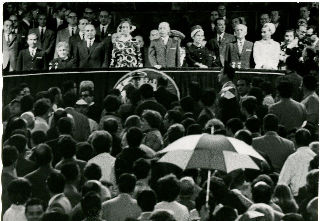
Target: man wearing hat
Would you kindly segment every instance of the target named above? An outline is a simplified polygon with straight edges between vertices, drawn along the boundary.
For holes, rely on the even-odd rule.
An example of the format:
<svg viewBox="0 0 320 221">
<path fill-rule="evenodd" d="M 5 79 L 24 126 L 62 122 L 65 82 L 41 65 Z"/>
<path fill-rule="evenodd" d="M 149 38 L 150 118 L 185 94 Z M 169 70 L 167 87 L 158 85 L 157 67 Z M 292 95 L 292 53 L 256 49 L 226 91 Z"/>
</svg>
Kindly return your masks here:
<svg viewBox="0 0 320 221">
<path fill-rule="evenodd" d="M 180 67 L 180 48 L 179 41 L 175 40 L 174 39 L 169 37 L 170 29 L 169 23 L 165 22 L 160 22 L 158 30 L 159 30 L 160 38 L 158 39 L 152 40 L 150 45 L 149 48 L 149 59 L 151 66 L 156 68 L 158 69 L 163 68 Z"/>
</svg>

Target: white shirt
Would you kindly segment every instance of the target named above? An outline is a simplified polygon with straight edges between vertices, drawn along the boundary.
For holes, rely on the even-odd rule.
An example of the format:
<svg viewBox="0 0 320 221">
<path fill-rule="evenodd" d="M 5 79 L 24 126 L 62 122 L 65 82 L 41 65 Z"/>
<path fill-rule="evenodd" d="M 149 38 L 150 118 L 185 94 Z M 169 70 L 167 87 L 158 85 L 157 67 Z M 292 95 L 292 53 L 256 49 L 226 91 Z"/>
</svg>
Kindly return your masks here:
<svg viewBox="0 0 320 221">
<path fill-rule="evenodd" d="M 280 57 L 280 44 L 272 39 L 271 39 L 267 41 L 265 40 L 256 41 L 254 44 L 253 49 L 253 53 L 254 61 L 256 65 L 255 68 L 258 69 L 278 69 L 278 65 Z"/>
<path fill-rule="evenodd" d="M 34 57 L 36 52 L 36 49 L 38 48 L 30 48 L 29 46 L 29 51 L 31 56 Z"/>
<path fill-rule="evenodd" d="M 104 27 L 104 34 L 105 33 L 106 33 L 108 26 L 109 25 L 105 25 L 103 26 L 101 23 L 100 26 L 100 30 L 102 33 Z"/>
<path fill-rule="evenodd" d="M 11 41 L 12 37 L 10 36 L 13 36 L 9 33 L 5 33 L 4 36 L 5 34 L 5 39 L 7 42 Z"/>
<path fill-rule="evenodd" d="M 27 219 L 25 215 L 25 207 L 24 205 L 20 205 L 12 204 L 6 211 L 4 214 L 3 219 L 3 221 L 27 221 Z"/>
<path fill-rule="evenodd" d="M 167 44 L 169 37 L 170 36 L 164 36 L 166 37 L 161 37 L 162 41 L 163 41 L 164 45 L 168 45 Z"/>
<path fill-rule="evenodd" d="M 41 35 L 41 30 L 43 30 L 42 33 L 44 34 L 46 30 L 46 27 L 43 27 L 39 26 L 39 32 Z"/>
<path fill-rule="evenodd" d="M 221 42 L 224 36 L 224 32 L 220 34 L 217 34 L 217 39 L 219 43 L 219 39 Z"/>
<path fill-rule="evenodd" d="M 94 38 L 92 39 L 87 39 L 87 47 L 88 47 L 92 46 L 95 39 Z"/>
<path fill-rule="evenodd" d="M 97 164 L 101 168 L 102 176 L 100 180 L 105 180 L 110 182 L 114 184 L 116 184 L 115 179 L 114 166 L 116 158 L 115 158 L 108 153 L 101 153 L 88 161 L 88 164 L 93 163 Z"/>
<path fill-rule="evenodd" d="M 74 27 L 68 26 L 70 36 L 72 36 L 72 31 L 75 35 L 77 28 L 75 25 Z"/>
<path fill-rule="evenodd" d="M 189 219 L 189 212 L 186 206 L 185 206 L 181 204 L 176 201 L 170 202 L 163 201 L 158 203 L 155 206 L 155 210 L 159 209 L 166 210 L 172 213 L 176 221 L 188 221 Z"/>
<path fill-rule="evenodd" d="M 80 39 L 83 40 L 84 40 L 85 36 L 85 33 L 81 32 L 79 32 Z"/>
<path fill-rule="evenodd" d="M 44 119 L 38 116 L 36 118 L 35 116 L 34 128 L 30 131 L 32 132 L 40 130 L 45 132 L 46 134 L 49 129 L 49 126 L 47 121 Z"/>
<path fill-rule="evenodd" d="M 311 147 L 304 146 L 306 147 L 301 147 L 297 149 L 297 151 L 289 156 L 285 162 L 281 170 L 279 177 L 278 184 L 287 184 L 291 189 L 294 196 L 298 195 L 299 188 L 303 187 L 306 183 L 306 177 L 308 173 L 309 164 L 316 154 L 309 148 Z"/>
</svg>

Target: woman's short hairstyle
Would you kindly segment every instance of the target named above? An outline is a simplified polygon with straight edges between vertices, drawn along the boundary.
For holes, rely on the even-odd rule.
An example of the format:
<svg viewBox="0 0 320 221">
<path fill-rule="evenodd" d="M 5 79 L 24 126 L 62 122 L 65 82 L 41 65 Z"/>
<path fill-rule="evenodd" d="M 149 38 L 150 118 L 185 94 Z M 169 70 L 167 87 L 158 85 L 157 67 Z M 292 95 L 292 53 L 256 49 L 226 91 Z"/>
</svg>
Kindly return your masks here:
<svg viewBox="0 0 320 221">
<path fill-rule="evenodd" d="M 176 177 L 175 175 L 171 174 L 169 175 L 167 175 L 161 178 L 157 181 L 157 195 L 159 196 L 159 200 L 164 201 L 171 202 L 175 200 L 178 196 L 180 192 L 180 185 L 179 181 Z"/>
<path fill-rule="evenodd" d="M 63 47 L 69 51 L 69 44 L 67 42 L 61 41 L 63 42 L 58 42 L 56 48 L 57 50 L 62 47 Z"/>
<path fill-rule="evenodd" d="M 272 36 L 274 34 L 276 29 L 274 24 L 272 23 L 265 23 L 263 26 L 263 28 L 268 28 L 270 31 Z"/>
<path fill-rule="evenodd" d="M 20 205 L 25 204 L 25 203 L 31 195 L 31 184 L 27 179 L 23 178 L 16 178 L 10 182 L 7 189 L 8 193 L 9 199 L 13 204 Z"/>
</svg>

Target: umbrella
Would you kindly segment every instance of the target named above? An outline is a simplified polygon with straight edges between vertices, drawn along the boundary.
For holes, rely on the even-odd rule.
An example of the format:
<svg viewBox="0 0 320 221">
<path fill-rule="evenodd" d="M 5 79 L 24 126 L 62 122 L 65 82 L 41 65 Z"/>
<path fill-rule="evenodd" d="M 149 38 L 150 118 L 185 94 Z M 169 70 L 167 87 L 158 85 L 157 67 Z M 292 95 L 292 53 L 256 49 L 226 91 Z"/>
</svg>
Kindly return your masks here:
<svg viewBox="0 0 320 221">
<path fill-rule="evenodd" d="M 158 154 L 165 154 L 157 162 L 171 163 L 179 167 L 184 170 L 185 169 L 200 168 L 209 170 L 208 175 L 207 198 L 208 198 L 211 173 L 212 169 L 223 171 L 228 173 L 237 169 L 243 168 L 260 169 L 251 158 L 252 157 L 265 161 L 265 159 L 250 146 L 243 142 L 237 139 L 220 135 L 200 134 L 202 135 L 192 135 L 183 137 L 170 144 L 164 149 L 158 152 Z"/>
</svg>

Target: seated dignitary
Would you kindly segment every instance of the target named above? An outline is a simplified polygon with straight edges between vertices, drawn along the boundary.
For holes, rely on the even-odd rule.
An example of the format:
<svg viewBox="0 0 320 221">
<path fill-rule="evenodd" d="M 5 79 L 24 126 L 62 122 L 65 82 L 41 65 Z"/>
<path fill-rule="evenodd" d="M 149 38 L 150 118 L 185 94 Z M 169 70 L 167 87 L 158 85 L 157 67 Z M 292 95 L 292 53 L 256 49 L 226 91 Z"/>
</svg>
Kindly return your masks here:
<svg viewBox="0 0 320 221">
<path fill-rule="evenodd" d="M 76 46 L 75 48 L 74 57 L 76 58 L 77 66 L 80 68 L 95 68 L 108 67 L 109 60 L 108 59 L 108 54 L 109 46 L 107 42 L 106 41 L 100 42 L 95 37 L 96 31 L 94 26 L 90 24 L 89 24 L 85 26 L 85 41 L 79 41 Z"/>
<path fill-rule="evenodd" d="M 17 62 L 16 70 L 19 71 L 36 70 L 40 70 L 47 69 L 47 66 L 45 52 L 37 47 L 38 36 L 34 33 L 30 33 L 32 34 L 29 34 L 27 39 L 27 43 L 29 46 L 28 48 L 20 51 Z"/>
<path fill-rule="evenodd" d="M 193 42 L 191 45 L 187 47 L 186 51 L 187 57 L 187 62 L 189 67 L 194 67 L 207 68 L 212 66 L 214 58 L 213 53 L 208 48 L 204 47 L 203 43 L 204 39 L 204 32 L 201 26 L 197 25 L 193 27 L 192 26 L 191 36 L 193 40 Z"/>
<path fill-rule="evenodd" d="M 64 42 L 59 42 L 56 49 L 57 55 L 58 57 L 49 62 L 49 70 L 64 69 L 76 68 L 76 64 L 75 59 L 69 57 L 69 47 L 68 43 Z"/>
<path fill-rule="evenodd" d="M 250 68 L 252 65 L 253 60 L 252 53 L 253 43 L 249 41 L 246 40 L 245 37 L 247 34 L 247 26 L 242 24 L 238 24 L 235 28 L 236 41 L 233 42 L 229 44 L 226 51 L 227 55 L 226 56 L 226 60 L 231 66 L 239 68 Z"/>
<path fill-rule="evenodd" d="M 169 23 L 165 22 L 161 22 L 158 29 L 159 29 L 160 38 L 158 39 L 152 40 L 150 45 L 149 48 L 149 59 L 151 66 L 156 68 L 158 69 L 162 68 L 175 67 L 180 67 L 180 58 L 179 41 L 173 39 L 169 37 L 170 29 Z"/>
<path fill-rule="evenodd" d="M 56 45 L 56 49 L 57 49 L 58 43 L 63 42 L 69 42 L 69 38 L 74 35 L 76 35 L 79 33 L 79 29 L 77 26 L 77 14 L 74 12 L 70 12 L 68 16 L 67 15 L 68 27 L 65 28 L 57 32 Z M 58 56 L 57 50 L 55 50 L 54 58 L 57 58 Z"/>
<path fill-rule="evenodd" d="M 254 42 L 253 53 L 254 61 L 256 65 L 255 66 L 256 69 L 277 69 L 279 61 L 280 55 L 280 44 L 272 39 L 271 37 L 275 31 L 275 25 L 271 23 L 266 23 L 262 28 L 261 32 L 262 40 Z"/>
</svg>

